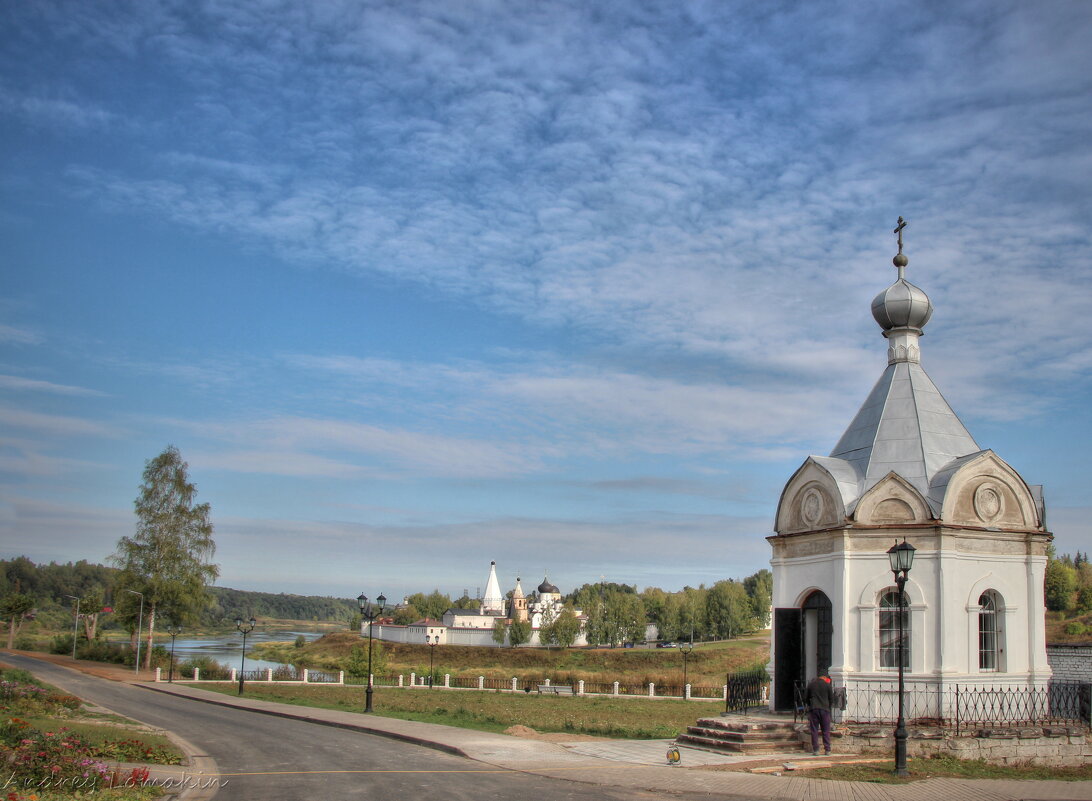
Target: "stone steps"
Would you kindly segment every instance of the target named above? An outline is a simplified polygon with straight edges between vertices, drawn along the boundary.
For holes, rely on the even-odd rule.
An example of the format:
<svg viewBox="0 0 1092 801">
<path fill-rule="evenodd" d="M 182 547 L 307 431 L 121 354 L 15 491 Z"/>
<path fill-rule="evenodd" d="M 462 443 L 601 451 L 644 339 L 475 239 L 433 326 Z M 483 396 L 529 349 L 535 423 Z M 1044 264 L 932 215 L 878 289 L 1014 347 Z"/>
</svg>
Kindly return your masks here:
<svg viewBox="0 0 1092 801">
<path fill-rule="evenodd" d="M 748 754 L 780 753 L 806 750 L 793 724 L 784 722 L 750 722 L 718 718 L 703 718 L 675 739 L 681 745 L 715 751 Z"/>
</svg>

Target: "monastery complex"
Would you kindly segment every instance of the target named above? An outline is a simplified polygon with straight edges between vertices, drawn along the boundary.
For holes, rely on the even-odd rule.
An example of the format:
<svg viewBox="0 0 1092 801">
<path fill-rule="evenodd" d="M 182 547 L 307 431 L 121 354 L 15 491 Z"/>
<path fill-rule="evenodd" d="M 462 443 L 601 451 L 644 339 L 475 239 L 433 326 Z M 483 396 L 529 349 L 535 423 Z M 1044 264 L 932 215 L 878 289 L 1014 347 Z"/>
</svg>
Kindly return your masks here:
<svg viewBox="0 0 1092 801">
<path fill-rule="evenodd" d="M 531 627 L 531 637 L 526 646 L 543 646 L 539 636 L 540 629 L 556 618 L 564 608 L 561 591 L 546 578 L 530 595 L 524 593 L 520 577 L 516 578 L 510 601 L 501 592 L 494 560 L 490 566 L 485 592 L 477 609 L 448 609 L 441 620 L 423 619 L 408 625 L 397 625 L 375 621 L 374 626 L 374 638 L 393 642 L 416 643 L 434 642 L 443 645 L 483 646 L 496 647 L 500 644 L 493 639 L 494 626 L 498 620 L 528 622 Z M 584 631 L 587 618 L 581 610 L 574 610 L 582 627 L 573 646 L 586 646 L 587 642 Z M 368 635 L 368 622 L 362 624 L 362 634 Z"/>
</svg>

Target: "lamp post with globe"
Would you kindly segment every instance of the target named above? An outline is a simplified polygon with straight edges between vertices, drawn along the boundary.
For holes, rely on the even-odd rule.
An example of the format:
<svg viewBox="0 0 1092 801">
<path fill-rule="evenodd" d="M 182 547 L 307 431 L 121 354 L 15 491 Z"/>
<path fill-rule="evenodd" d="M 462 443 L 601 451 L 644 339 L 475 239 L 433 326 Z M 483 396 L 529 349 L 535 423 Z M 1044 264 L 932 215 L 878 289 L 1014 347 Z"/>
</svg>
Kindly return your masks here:
<svg viewBox="0 0 1092 801">
<path fill-rule="evenodd" d="M 372 669 L 373 647 L 373 633 L 374 621 L 384 610 L 386 599 L 381 593 L 376 599 L 376 605 L 371 604 L 367 596 L 362 593 L 357 599 L 362 618 L 368 621 L 369 647 L 368 652 L 368 676 L 366 690 L 366 700 L 365 713 L 371 713 L 373 709 L 373 682 Z"/>
<path fill-rule="evenodd" d="M 904 619 L 906 608 L 904 588 L 914 559 L 915 548 L 904 540 L 900 543 L 896 543 L 887 553 L 898 591 L 898 716 L 895 734 L 895 776 L 905 777 L 909 775 L 907 765 L 907 734 L 904 711 L 904 701 L 905 689 L 904 676 L 905 658 Z"/>
</svg>

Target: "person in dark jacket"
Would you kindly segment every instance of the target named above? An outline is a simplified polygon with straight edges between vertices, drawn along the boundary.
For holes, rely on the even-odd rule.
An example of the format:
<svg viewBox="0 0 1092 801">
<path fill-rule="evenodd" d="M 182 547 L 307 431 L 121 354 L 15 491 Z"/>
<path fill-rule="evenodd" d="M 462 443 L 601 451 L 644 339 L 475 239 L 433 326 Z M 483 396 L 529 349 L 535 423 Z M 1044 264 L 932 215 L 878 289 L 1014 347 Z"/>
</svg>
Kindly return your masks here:
<svg viewBox="0 0 1092 801">
<path fill-rule="evenodd" d="M 828 674 L 826 670 L 821 670 L 818 675 L 807 685 L 806 698 L 808 709 L 809 725 L 813 755 L 819 755 L 819 734 L 821 730 L 826 755 L 831 753 L 831 712 L 834 702 L 834 690 Z"/>
</svg>

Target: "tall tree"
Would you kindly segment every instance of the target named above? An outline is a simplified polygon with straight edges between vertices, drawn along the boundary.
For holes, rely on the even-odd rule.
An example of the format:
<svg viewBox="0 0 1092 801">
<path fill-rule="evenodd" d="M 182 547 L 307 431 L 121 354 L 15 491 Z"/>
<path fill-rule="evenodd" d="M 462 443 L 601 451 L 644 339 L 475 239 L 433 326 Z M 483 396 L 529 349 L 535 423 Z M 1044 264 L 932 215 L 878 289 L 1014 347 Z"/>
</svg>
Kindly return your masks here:
<svg viewBox="0 0 1092 801">
<path fill-rule="evenodd" d="M 517 647 L 530 641 L 532 631 L 530 621 L 525 621 L 513 620 L 508 627 L 508 642 L 511 647 Z"/>
<path fill-rule="evenodd" d="M 7 648 L 10 650 L 14 648 L 15 637 L 25 621 L 31 614 L 35 606 L 35 599 L 32 595 L 16 592 L 5 596 L 0 602 L 0 616 L 9 625 Z"/>
<path fill-rule="evenodd" d="M 134 536 L 120 538 L 113 561 L 122 570 L 117 587 L 142 593 L 147 620 L 147 643 L 145 667 L 150 667 L 156 615 L 166 610 L 178 621 L 195 618 L 210 601 L 206 586 L 219 576 L 218 566 L 210 563 L 215 551 L 209 503 L 195 504 L 196 488 L 188 479 L 188 466 L 175 446 L 168 446 L 161 454 L 146 463 L 139 495 L 135 502 L 137 524 Z"/>
<path fill-rule="evenodd" d="M 1050 611 L 1066 611 L 1072 608 L 1075 594 L 1078 584 L 1078 573 L 1071 565 L 1066 563 L 1066 557 L 1055 559 L 1048 553 L 1048 562 L 1045 574 L 1044 587 L 1045 604 Z"/>
<path fill-rule="evenodd" d="M 103 594 L 101 590 L 96 589 L 87 593 L 81 600 L 83 607 L 80 615 L 83 620 L 85 636 L 89 643 L 95 638 L 97 633 L 98 619 L 104 608 Z"/>
<path fill-rule="evenodd" d="M 719 638 L 728 638 L 739 633 L 750 626 L 754 619 L 754 613 L 749 599 L 742 585 L 737 582 L 729 580 L 723 580 L 715 583 L 706 593 L 706 620 L 710 635 Z"/>
<path fill-rule="evenodd" d="M 769 624 L 771 611 L 772 593 L 772 574 L 770 570 L 764 568 L 744 579 L 743 584 L 749 598 L 753 611 L 757 628 L 766 628 Z"/>
</svg>

